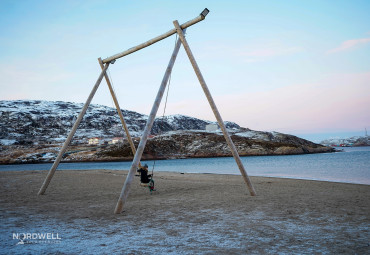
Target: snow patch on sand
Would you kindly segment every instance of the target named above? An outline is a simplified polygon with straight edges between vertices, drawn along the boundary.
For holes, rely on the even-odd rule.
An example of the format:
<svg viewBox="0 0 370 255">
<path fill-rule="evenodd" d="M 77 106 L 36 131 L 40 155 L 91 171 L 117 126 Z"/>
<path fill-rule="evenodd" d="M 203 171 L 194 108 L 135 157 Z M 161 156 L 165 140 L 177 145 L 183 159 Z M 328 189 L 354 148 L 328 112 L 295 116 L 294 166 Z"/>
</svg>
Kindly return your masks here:
<svg viewBox="0 0 370 255">
<path fill-rule="evenodd" d="M 311 254 L 315 253 L 324 254 L 330 253 L 325 244 L 329 243 L 336 244 L 336 237 L 338 233 L 345 231 L 352 234 L 363 231 L 369 231 L 369 226 L 365 224 L 360 228 L 355 228 L 349 223 L 336 224 L 336 220 L 327 215 L 321 215 L 329 223 L 324 225 L 306 220 L 304 215 L 300 216 L 298 220 L 276 216 L 266 215 L 260 211 L 254 211 L 247 213 L 217 210 L 204 210 L 200 213 L 183 211 L 183 215 L 164 213 L 147 218 L 134 220 L 128 216 L 117 217 L 115 221 L 110 223 L 87 219 L 76 219 L 66 222 L 44 216 L 32 216 L 25 224 L 21 218 L 9 217 L 0 219 L 2 227 L 0 231 L 2 252 L 16 254 L 40 253 L 87 254 L 103 253 L 108 254 L 178 254 L 240 253 L 257 254 L 266 253 L 273 254 Z M 13 240 L 12 233 L 26 233 L 38 233 L 57 232 L 61 239 L 59 243 L 32 244 L 16 245 L 19 240 Z M 248 222 L 252 227 L 243 229 L 239 228 L 239 222 Z M 181 220 L 183 216 L 190 220 L 190 222 Z M 364 238 L 364 234 L 357 237 Z"/>
</svg>

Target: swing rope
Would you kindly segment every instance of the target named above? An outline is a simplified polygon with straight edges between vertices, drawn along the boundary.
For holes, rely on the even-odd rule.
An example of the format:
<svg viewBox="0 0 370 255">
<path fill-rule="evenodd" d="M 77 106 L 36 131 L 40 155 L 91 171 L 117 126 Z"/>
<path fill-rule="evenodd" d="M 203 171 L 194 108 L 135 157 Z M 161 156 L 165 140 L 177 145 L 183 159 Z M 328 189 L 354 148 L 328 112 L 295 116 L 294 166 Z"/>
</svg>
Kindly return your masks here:
<svg viewBox="0 0 370 255">
<path fill-rule="evenodd" d="M 167 105 L 169 93 L 171 82 L 172 73 L 170 73 L 169 78 L 167 84 L 167 89 L 164 107 L 161 121 L 161 125 L 159 126 L 159 144 L 161 144 L 163 140 L 162 131 L 160 127 L 161 126 L 164 127 L 164 122 Z M 152 170 L 151 177 L 150 181 L 148 185 L 151 195 L 153 190 L 154 192 L 154 181 L 153 179 L 155 166 L 156 164 L 156 158 L 154 157 Z M 110 73 L 109 69 L 107 69 L 107 73 L 109 78 L 110 79 L 113 92 L 115 93 L 114 85 L 113 84 L 113 80 Z M 176 44 L 178 39 L 178 35 L 176 33 L 174 49 L 176 46 Z M 113 99 L 110 100 L 112 100 L 111 102 L 113 105 Z"/>
<path fill-rule="evenodd" d="M 172 71 L 169 76 L 168 82 L 167 85 L 167 89 L 165 101 L 162 117 L 161 122 L 163 128 L 164 125 L 164 121 L 165 115 L 168 99 L 169 92 L 171 83 Z M 159 135 L 160 139 L 159 140 L 159 144 L 161 144 L 163 140 L 162 133 L 161 129 L 159 129 Z M 154 172 L 156 161 L 155 157 L 154 160 L 152 170 L 152 177 L 153 179 Z M 176 44 L 178 37 L 176 33 L 175 42 L 175 46 L 173 47 L 176 47 Z"/>
<path fill-rule="evenodd" d="M 116 91 L 115 90 L 113 81 L 109 68 L 107 70 L 108 77 L 110 81 L 112 89 L 114 94 L 116 95 Z M 111 98 L 111 104 L 114 109 L 115 105 L 112 96 Z"/>
<path fill-rule="evenodd" d="M 162 128 L 164 125 L 164 121 L 166 109 L 167 105 L 168 97 L 171 81 L 171 76 L 170 74 L 168 83 L 167 87 L 168 85 L 166 96 L 164 108 L 161 120 Z M 162 134 L 162 133 L 161 129 L 159 129 L 159 135 L 160 139 L 159 143 L 160 145 L 163 139 Z M 152 177 L 154 173 L 155 163 L 156 165 L 156 160 L 154 157 L 154 160 L 152 170 Z"/>
</svg>

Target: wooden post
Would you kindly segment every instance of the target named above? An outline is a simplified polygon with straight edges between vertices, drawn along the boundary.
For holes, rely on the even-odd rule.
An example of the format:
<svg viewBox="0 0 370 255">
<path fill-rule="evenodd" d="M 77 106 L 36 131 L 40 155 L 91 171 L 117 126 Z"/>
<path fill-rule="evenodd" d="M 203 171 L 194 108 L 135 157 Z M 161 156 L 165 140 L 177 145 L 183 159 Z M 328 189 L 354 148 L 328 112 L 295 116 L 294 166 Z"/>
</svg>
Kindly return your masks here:
<svg viewBox="0 0 370 255">
<path fill-rule="evenodd" d="M 115 105 L 122 124 L 128 140 L 133 154 L 134 156 L 136 153 L 136 149 L 132 139 L 125 121 L 121 110 L 116 96 L 110 81 L 108 76 L 106 72 L 105 74 L 105 79 L 106 81 L 113 100 Z M 102 70 L 104 69 L 104 65 L 101 58 L 98 58 L 98 60 Z M 139 166 L 141 169 L 141 165 L 139 161 Z"/>
<path fill-rule="evenodd" d="M 87 110 L 87 109 L 99 86 L 105 73 L 109 66 L 108 62 L 103 69 L 94 86 L 87 100 L 74 124 L 72 128 L 57 157 L 48 173 L 48 174 L 38 193 L 38 195 L 43 195 L 45 192 L 62 158 L 62 157 L 66 150 L 76 131 L 81 121 Z"/>
<path fill-rule="evenodd" d="M 141 158 L 150 132 L 152 127 L 160 104 L 168 82 L 174 64 L 181 45 L 181 41 L 179 39 L 176 43 L 175 47 L 163 78 L 158 92 L 154 103 L 146 124 L 143 134 L 138 147 L 129 172 L 127 176 L 115 209 L 114 213 L 117 214 L 121 213 L 124 205 L 127 199 L 132 181 L 139 162 Z"/>
<path fill-rule="evenodd" d="M 255 197 L 256 193 L 250 180 L 245 170 L 235 146 L 230 137 L 228 133 L 224 123 L 214 101 L 204 79 L 189 46 L 182 30 L 177 20 L 173 22 L 178 34 L 191 63 L 200 83 L 209 103 L 221 129 L 228 145 L 237 164 L 251 195 Z"/>
</svg>

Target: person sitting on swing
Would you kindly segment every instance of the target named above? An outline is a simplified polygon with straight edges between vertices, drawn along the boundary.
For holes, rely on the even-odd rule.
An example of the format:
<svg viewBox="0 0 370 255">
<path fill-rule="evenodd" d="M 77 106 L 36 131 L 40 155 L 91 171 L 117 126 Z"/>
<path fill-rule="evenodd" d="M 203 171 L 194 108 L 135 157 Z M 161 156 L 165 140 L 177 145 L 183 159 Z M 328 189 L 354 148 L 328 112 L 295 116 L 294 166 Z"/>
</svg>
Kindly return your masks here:
<svg viewBox="0 0 370 255">
<path fill-rule="evenodd" d="M 143 167 L 136 171 L 140 173 L 141 177 L 141 183 L 145 183 L 146 184 L 150 182 L 152 180 L 154 182 L 151 177 L 153 176 L 150 173 L 148 176 L 148 166 L 146 163 Z"/>
</svg>

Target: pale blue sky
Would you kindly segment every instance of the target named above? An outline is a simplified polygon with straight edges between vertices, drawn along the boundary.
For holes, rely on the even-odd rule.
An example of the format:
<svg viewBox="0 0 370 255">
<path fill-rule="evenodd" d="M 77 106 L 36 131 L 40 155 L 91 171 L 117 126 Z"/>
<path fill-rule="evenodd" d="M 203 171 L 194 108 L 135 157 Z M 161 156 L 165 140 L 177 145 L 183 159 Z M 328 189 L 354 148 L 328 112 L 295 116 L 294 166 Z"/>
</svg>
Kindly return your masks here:
<svg viewBox="0 0 370 255">
<path fill-rule="evenodd" d="M 81 102 L 85 101 L 100 72 L 97 58 L 110 56 L 148 40 L 173 28 L 172 20 L 177 19 L 181 24 L 195 17 L 206 7 L 211 11 L 205 20 L 189 28 L 187 32 L 188 41 L 224 119 L 236 122 L 250 129 L 285 132 L 313 139 L 315 134 L 324 134 L 328 136 L 363 134 L 365 127 L 370 128 L 370 1 L 160 1 L 8 1 L 0 0 L 0 57 L 1 90 L 0 99 L 36 99 Z M 109 70 L 122 108 L 148 114 L 175 43 L 173 36 L 150 47 L 118 60 Z M 179 113 L 210 120 L 214 119 L 183 49 L 181 49 L 173 71 L 167 114 Z M 104 81 L 92 103 L 114 106 Z"/>
</svg>

